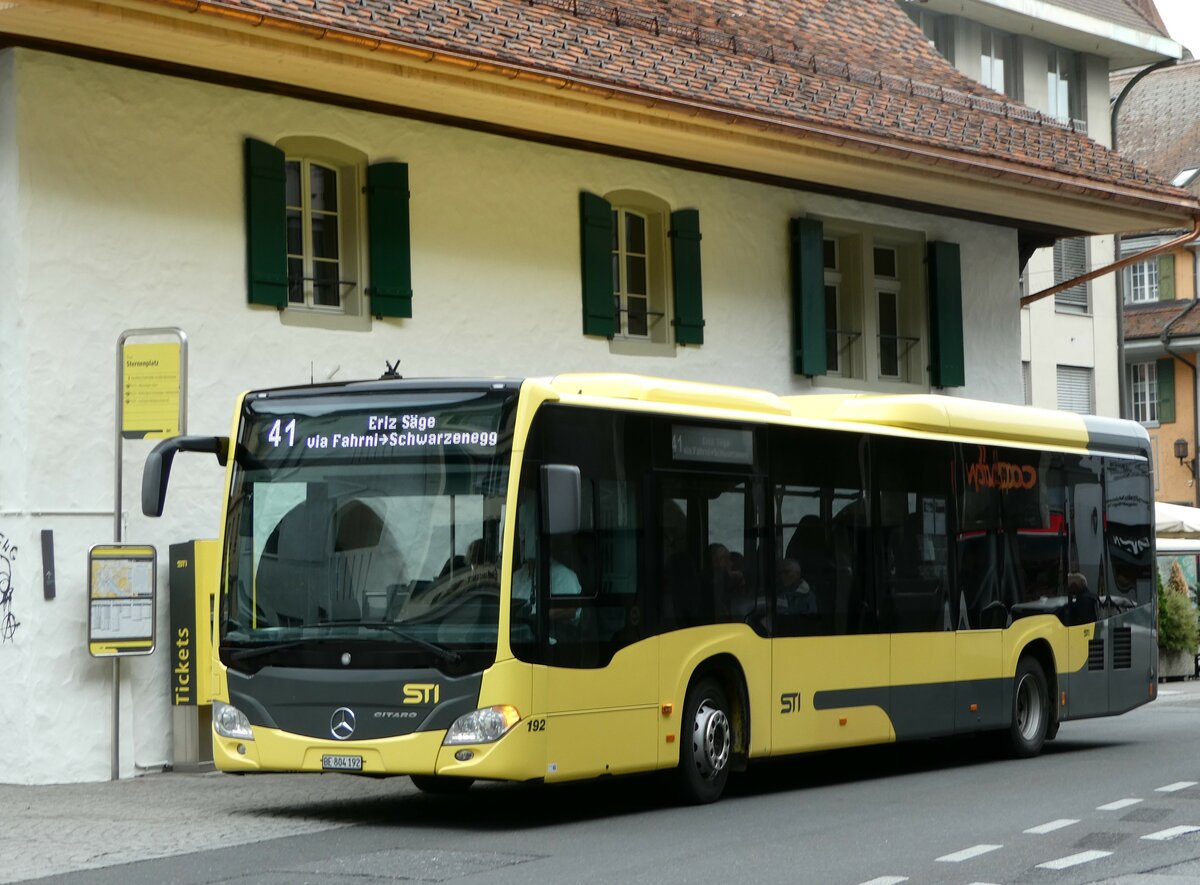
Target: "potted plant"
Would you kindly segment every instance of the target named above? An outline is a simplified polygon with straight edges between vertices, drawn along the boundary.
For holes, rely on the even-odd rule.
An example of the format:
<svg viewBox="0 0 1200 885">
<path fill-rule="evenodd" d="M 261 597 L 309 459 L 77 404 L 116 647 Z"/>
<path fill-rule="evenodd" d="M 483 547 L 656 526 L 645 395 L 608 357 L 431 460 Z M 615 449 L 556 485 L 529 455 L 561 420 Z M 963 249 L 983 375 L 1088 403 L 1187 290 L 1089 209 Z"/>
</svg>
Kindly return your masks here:
<svg viewBox="0 0 1200 885">
<path fill-rule="evenodd" d="M 1159 631 L 1158 635 L 1159 653 L 1159 678 L 1183 678 L 1194 674 L 1197 648 L 1200 637 L 1200 623 L 1197 618 L 1197 610 L 1190 600 L 1187 585 L 1180 564 L 1176 560 L 1172 565 L 1166 586 L 1158 579 Z"/>
</svg>

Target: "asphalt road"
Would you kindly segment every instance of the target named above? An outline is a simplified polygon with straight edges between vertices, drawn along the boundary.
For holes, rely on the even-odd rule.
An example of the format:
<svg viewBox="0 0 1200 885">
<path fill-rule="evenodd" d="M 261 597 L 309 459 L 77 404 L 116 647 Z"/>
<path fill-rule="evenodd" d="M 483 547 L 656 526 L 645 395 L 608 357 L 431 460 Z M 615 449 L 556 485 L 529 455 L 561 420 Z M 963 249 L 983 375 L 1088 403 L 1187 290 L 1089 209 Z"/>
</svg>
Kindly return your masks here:
<svg viewBox="0 0 1200 885">
<path fill-rule="evenodd" d="M 1117 883 L 1143 885 L 1200 883 L 1200 682 L 1164 684 L 1161 700 L 1121 717 L 1066 724 L 1041 757 L 1024 761 L 1000 760 L 984 740 L 945 741 L 829 753 L 760 765 L 735 781 L 721 803 L 697 808 L 674 807 L 655 777 L 553 787 L 477 785 L 461 798 L 418 794 L 405 778 L 379 781 L 337 776 L 152 775 L 130 783 L 41 788 L 0 786 L 0 882 L 31 880 L 71 883 L 335 883 L 369 885 L 400 882 L 575 883 L 872 883 Z"/>
</svg>

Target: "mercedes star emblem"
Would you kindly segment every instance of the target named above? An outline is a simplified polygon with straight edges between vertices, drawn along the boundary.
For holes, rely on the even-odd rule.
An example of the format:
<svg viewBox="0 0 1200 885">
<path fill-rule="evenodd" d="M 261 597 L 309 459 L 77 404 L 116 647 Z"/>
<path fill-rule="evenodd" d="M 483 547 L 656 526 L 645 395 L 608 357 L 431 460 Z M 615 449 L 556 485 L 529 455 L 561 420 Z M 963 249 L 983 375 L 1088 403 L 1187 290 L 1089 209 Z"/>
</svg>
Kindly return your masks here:
<svg viewBox="0 0 1200 885">
<path fill-rule="evenodd" d="M 333 737 L 339 740 L 345 740 L 351 737 L 355 729 L 355 713 L 348 708 L 342 707 L 334 711 L 330 721 L 330 730 Z"/>
</svg>

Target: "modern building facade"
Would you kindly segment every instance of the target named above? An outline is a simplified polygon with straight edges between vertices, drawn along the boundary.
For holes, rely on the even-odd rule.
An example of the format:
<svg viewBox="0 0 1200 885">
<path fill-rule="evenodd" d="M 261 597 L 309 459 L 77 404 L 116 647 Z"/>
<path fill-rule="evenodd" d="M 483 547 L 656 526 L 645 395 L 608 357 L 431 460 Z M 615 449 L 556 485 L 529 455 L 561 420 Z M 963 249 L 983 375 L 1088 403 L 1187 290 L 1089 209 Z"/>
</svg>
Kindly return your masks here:
<svg viewBox="0 0 1200 885">
<path fill-rule="evenodd" d="M 1003 98 L 946 63 L 892 1 L 633 4 L 493 0 L 464 4 L 367 0 L 351 5 L 258 0 L 205 4 L 175 0 L 25 0 L 0 6 L 0 310 L 6 337 L 0 352 L 0 674 L 0 707 L 34 715 L 37 730 L 13 714 L 0 729 L 11 781 L 98 780 L 110 776 L 112 668 L 88 655 L 87 550 L 115 535 L 159 550 L 158 652 L 125 662 L 119 686 L 120 775 L 180 763 L 175 741 L 185 711 L 173 709 L 165 595 L 170 544 L 216 535 L 223 473 L 208 459 L 179 459 L 164 518 L 148 520 L 137 509 L 140 466 L 153 441 L 115 440 L 117 340 L 130 329 L 181 328 L 189 339 L 188 433 L 224 433 L 241 389 L 376 376 L 398 361 L 402 375 L 536 375 L 578 370 L 632 372 L 770 388 L 778 392 L 937 392 L 1007 402 L 1023 401 L 1020 269 L 1034 249 L 1067 237 L 1101 237 L 1188 225 L 1200 204 L 1048 114 Z M 114 501 L 119 450 L 121 506 Z"/>
<path fill-rule="evenodd" d="M 933 44 L 965 74 L 992 89 L 1036 109 L 1107 146 L 1112 146 L 1108 84 L 1111 71 L 1143 67 L 1181 56 L 1181 47 L 1171 40 L 1151 0 L 1059 0 L 1053 3 L 1020 4 L 999 0 L 926 0 L 902 3 Z M 1106 275 L 1029 304 L 1021 313 L 1021 357 L 1025 402 L 1039 406 L 1112 416 L 1120 415 L 1119 328 L 1115 277 Z M 1093 237 L 1062 237 L 1029 255 L 1021 277 L 1022 292 L 1026 297 L 1115 261 L 1113 237 Z"/>
</svg>

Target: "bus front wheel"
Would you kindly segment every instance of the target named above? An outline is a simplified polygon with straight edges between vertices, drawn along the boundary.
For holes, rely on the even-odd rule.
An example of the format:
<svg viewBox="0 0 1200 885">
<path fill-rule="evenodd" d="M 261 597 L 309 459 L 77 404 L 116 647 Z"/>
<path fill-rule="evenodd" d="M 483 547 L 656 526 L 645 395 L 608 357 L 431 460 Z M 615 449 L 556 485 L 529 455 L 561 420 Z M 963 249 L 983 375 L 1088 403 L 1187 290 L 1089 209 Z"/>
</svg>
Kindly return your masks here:
<svg viewBox="0 0 1200 885">
<path fill-rule="evenodd" d="M 1018 758 L 1029 758 L 1039 754 L 1047 738 L 1050 728 L 1052 714 L 1046 676 L 1040 663 L 1033 657 L 1027 656 L 1020 659 L 1014 680 L 1012 720 L 1009 729 L 1009 748 L 1012 755 Z"/>
<path fill-rule="evenodd" d="M 689 804 L 701 804 L 715 801 L 722 794 L 729 776 L 733 737 L 729 703 L 721 684 L 712 678 L 702 678 L 690 688 L 685 701 L 680 736 L 680 763 L 676 773 L 678 792 L 681 800 Z"/>
</svg>

